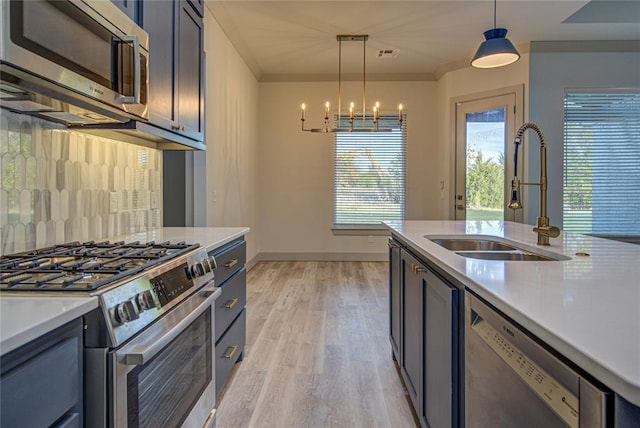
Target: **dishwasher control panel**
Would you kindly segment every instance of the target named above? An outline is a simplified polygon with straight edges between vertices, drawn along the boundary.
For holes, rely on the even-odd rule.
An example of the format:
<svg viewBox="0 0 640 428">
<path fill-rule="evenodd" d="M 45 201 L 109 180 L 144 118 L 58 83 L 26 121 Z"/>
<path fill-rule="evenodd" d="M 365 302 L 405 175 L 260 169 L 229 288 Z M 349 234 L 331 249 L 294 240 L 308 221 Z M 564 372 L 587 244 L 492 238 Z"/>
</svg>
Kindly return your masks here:
<svg viewBox="0 0 640 428">
<path fill-rule="evenodd" d="M 496 352 L 504 362 L 515 371 L 517 375 L 531 387 L 539 397 L 545 401 L 571 428 L 579 428 L 579 399 L 547 373 L 537 366 L 522 352 L 517 348 L 500 332 L 479 316 L 474 322 L 472 328 L 492 350 Z M 505 332 L 509 335 L 509 327 L 503 326 Z"/>
</svg>

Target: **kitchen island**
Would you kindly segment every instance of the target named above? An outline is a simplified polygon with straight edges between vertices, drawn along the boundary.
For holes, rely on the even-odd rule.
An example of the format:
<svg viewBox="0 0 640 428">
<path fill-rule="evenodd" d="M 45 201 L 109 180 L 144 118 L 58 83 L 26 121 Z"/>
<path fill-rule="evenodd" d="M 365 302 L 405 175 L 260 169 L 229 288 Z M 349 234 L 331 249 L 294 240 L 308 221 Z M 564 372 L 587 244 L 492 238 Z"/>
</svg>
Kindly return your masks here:
<svg viewBox="0 0 640 428">
<path fill-rule="evenodd" d="M 551 246 L 536 246 L 536 236 L 530 225 L 498 221 L 405 221 L 386 223 L 393 237 L 398 240 L 420 259 L 434 266 L 454 283 L 478 295 L 564 357 L 635 406 L 640 406 L 640 246 L 565 232 L 551 241 Z M 535 252 L 566 260 L 548 261 L 510 261 L 486 260 L 464 257 L 444 248 L 425 237 L 471 235 L 469 234 L 507 239 Z"/>
</svg>

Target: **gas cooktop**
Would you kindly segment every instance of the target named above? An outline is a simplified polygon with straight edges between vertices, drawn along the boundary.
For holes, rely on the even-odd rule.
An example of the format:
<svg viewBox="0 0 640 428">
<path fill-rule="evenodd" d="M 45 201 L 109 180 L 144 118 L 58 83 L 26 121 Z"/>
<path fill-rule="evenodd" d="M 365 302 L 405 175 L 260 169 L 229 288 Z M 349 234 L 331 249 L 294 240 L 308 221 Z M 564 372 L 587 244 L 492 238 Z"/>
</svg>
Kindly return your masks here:
<svg viewBox="0 0 640 428">
<path fill-rule="evenodd" d="M 166 242 L 159 243 L 153 242 L 142 243 L 138 241 L 129 243 L 122 242 L 73 242 L 31 251 L 0 256 L 0 291 L 58 291 L 62 292 L 85 291 L 92 291 L 167 261 L 198 248 L 199 244 L 174 243 Z"/>
</svg>

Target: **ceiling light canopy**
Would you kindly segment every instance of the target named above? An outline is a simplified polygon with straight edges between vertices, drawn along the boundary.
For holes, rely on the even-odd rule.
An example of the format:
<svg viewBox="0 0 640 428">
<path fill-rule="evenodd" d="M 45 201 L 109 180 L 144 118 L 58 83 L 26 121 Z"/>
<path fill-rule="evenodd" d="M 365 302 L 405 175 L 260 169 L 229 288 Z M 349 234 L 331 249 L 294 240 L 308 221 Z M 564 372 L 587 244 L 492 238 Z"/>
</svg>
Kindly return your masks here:
<svg viewBox="0 0 640 428">
<path fill-rule="evenodd" d="M 303 102 L 301 106 L 301 127 L 302 131 L 326 133 L 353 132 L 392 132 L 390 128 L 378 128 L 380 108 L 380 103 L 376 102 L 372 108 L 372 113 L 367 116 L 366 105 L 366 42 L 368 39 L 368 35 L 337 35 L 336 37 L 339 44 L 338 85 L 338 98 L 337 121 L 336 127 L 330 127 L 331 106 L 328 100 L 325 104 L 324 117 L 324 127 L 320 128 L 305 128 L 306 116 L 305 118 L 306 106 Z M 362 113 L 358 115 L 355 111 L 355 106 L 354 102 L 350 102 L 348 121 L 348 126 L 342 126 L 343 122 L 341 89 L 342 75 L 342 41 L 347 42 L 362 42 L 363 46 L 362 81 Z M 400 103 L 398 106 L 398 122 L 402 124 L 403 118 L 403 107 Z M 354 123 L 361 123 L 361 127 L 354 127 Z M 344 124 L 347 125 L 346 114 L 344 120 Z"/>
<path fill-rule="evenodd" d="M 494 0 L 494 28 L 486 31 L 483 34 L 485 39 L 479 47 L 471 62 L 471 66 L 478 68 L 494 68 L 504 66 L 516 62 L 521 56 L 510 40 L 506 38 L 507 29 L 503 28 L 496 28 L 496 0 Z"/>
</svg>

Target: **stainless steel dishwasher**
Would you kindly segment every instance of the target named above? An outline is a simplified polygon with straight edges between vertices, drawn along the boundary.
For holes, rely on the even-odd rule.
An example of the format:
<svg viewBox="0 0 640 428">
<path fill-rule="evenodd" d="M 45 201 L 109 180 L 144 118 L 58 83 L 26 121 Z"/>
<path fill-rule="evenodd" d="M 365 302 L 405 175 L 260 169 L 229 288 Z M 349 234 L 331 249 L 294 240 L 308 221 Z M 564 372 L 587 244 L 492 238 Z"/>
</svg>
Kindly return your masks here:
<svg viewBox="0 0 640 428">
<path fill-rule="evenodd" d="M 602 390 L 562 362 L 515 325 L 469 292 L 465 292 L 465 427 L 495 428 L 584 427 L 610 427 L 612 394 Z"/>
</svg>

